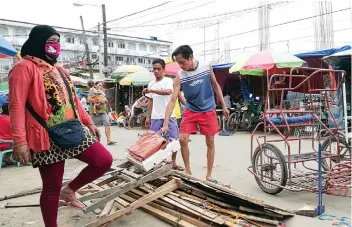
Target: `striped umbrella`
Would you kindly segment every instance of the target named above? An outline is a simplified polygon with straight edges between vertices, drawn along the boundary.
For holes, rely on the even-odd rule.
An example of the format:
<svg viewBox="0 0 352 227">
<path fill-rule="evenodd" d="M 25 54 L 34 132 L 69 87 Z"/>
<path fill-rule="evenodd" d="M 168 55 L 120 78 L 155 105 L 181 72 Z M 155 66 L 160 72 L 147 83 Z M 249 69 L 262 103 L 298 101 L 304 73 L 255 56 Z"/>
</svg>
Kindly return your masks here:
<svg viewBox="0 0 352 227">
<path fill-rule="evenodd" d="M 123 78 L 132 73 L 144 71 L 148 72 L 150 71 L 146 68 L 141 66 L 135 65 L 122 65 L 118 67 L 117 67 L 115 71 L 111 74 L 111 78 L 113 79 L 117 79 L 118 80 Z"/>
<path fill-rule="evenodd" d="M 150 83 L 149 82 L 155 79 L 155 77 L 153 74 L 153 73 L 145 71 L 141 71 L 139 72 L 131 73 L 119 81 L 119 84 L 122 85 L 129 86 L 127 85 L 140 86 L 146 86 Z"/>
<path fill-rule="evenodd" d="M 305 62 L 305 61 L 291 54 L 287 53 L 283 53 L 267 51 L 261 51 L 251 55 L 242 58 L 233 66 L 229 69 L 229 73 L 238 72 L 243 75 L 252 75 L 263 76 L 265 71 L 275 72 L 279 69 L 286 68 L 301 67 Z"/>
</svg>

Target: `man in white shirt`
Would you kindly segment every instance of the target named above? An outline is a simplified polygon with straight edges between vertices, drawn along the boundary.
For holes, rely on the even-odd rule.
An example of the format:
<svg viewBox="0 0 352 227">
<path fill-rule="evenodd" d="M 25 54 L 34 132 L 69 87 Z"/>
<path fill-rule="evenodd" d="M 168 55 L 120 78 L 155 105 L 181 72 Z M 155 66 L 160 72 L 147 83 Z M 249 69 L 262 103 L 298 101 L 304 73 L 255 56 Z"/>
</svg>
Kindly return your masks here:
<svg viewBox="0 0 352 227">
<path fill-rule="evenodd" d="M 148 99 L 148 103 L 146 123 L 146 127 L 148 127 L 153 131 L 157 132 L 160 131 L 164 123 L 165 114 L 165 110 L 170 100 L 173 89 L 173 79 L 164 77 L 165 64 L 164 60 L 160 59 L 155 59 L 152 64 L 153 64 L 153 71 L 156 79 L 150 82 L 147 89 L 144 89 L 143 92 Z M 179 138 L 179 132 L 175 115 L 173 112 L 168 123 L 168 130 L 165 136 L 169 139 L 175 140 Z M 176 161 L 176 153 L 173 153 L 172 157 L 173 165 L 173 169 L 183 171 L 183 168 L 181 166 L 177 166 Z"/>
</svg>

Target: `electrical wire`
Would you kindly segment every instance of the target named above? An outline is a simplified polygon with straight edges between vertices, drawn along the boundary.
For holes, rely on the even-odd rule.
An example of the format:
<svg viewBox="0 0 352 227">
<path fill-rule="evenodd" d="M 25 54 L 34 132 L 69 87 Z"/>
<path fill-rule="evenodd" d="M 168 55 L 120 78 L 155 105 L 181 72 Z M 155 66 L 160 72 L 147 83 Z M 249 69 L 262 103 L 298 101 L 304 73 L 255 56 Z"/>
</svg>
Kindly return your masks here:
<svg viewBox="0 0 352 227">
<path fill-rule="evenodd" d="M 210 16 L 204 17 L 194 18 L 183 20 L 165 23 L 156 24 L 144 25 L 143 26 L 137 25 L 125 27 L 119 27 L 121 28 L 125 28 L 125 29 L 137 27 L 148 27 L 163 26 L 175 24 L 178 24 L 186 22 L 201 20 L 217 17 L 233 15 L 232 14 L 244 13 L 258 10 L 259 9 L 263 7 L 250 7 L 252 8 L 247 8 L 242 10 L 224 13 L 222 14 L 217 14 Z M 283 2 L 279 2 L 271 4 L 269 5 L 271 6 L 275 6 L 281 4 L 288 4 L 287 0 Z M 176 15 L 174 14 L 170 15 L 168 16 L 171 16 Z M 213 20 L 217 20 L 219 19 L 215 19 Z M 233 16 L 235 16 L 234 14 Z"/>
<path fill-rule="evenodd" d="M 171 15 L 169 15 L 162 17 L 151 20 L 137 25 L 136 26 L 142 25 L 153 21 L 162 19 L 172 16 L 184 13 L 185 12 L 192 10 L 197 9 L 203 6 L 214 3 L 216 1 L 213 1 L 209 2 L 199 5 L 195 7 L 180 11 Z M 120 32 L 127 29 L 128 28 L 120 30 Z M 131 27 L 133 27 L 132 25 Z"/>
<path fill-rule="evenodd" d="M 222 37 L 220 37 L 219 40 L 228 38 L 241 35 L 250 33 L 262 30 L 264 29 L 276 27 L 297 22 L 306 20 L 315 18 L 320 16 L 327 15 L 325 14 L 318 14 L 320 15 L 316 15 L 308 17 L 298 19 L 281 23 L 273 25 L 268 26 L 260 29 L 255 29 L 239 33 Z M 194 46 L 218 40 L 218 39 L 214 39 L 212 40 L 208 40 L 208 41 L 196 43 L 191 45 L 192 46 Z M 333 11 L 327 14 L 329 14 L 336 13 L 345 11 L 350 9 L 352 8 L 344 8 L 344 9 Z"/>
<path fill-rule="evenodd" d="M 287 39 L 275 41 L 268 43 L 271 44 L 275 44 L 285 42 L 296 40 L 308 38 L 316 36 L 313 34 L 314 35 L 303 36 L 290 39 Z M 249 48 L 257 47 L 259 46 L 257 43 L 256 45 L 246 46 L 238 48 L 235 48 L 227 50 L 228 51 L 243 50 Z M 343 28 L 345 29 L 341 29 L 333 31 L 334 33 L 348 30 L 352 30 L 352 28 Z M 206 52 L 212 51 L 214 51 L 206 54 L 206 55 L 210 54 L 217 53 L 218 49 L 214 49 L 210 50 L 206 50 Z M 204 56 L 204 54 L 200 54 L 200 56 Z M 225 51 L 221 51 L 221 53 L 223 52 Z M 326 34 L 325 36 L 327 36 Z M 202 52 L 204 52 L 203 50 Z"/>
<path fill-rule="evenodd" d="M 165 9 L 162 10 L 162 12 L 164 12 L 175 9 L 176 8 L 188 5 L 189 4 L 194 3 L 194 1 L 188 1 L 190 2 L 180 4 L 180 5 L 175 6 Z M 134 18 L 127 20 L 120 21 L 119 23 L 125 23 L 129 21 L 135 20 L 143 17 L 149 16 L 154 14 L 154 12 L 152 13 L 143 15 L 139 17 Z M 116 24 L 115 24 L 116 26 L 118 25 Z M 110 27 L 111 29 L 111 26 Z"/>
</svg>

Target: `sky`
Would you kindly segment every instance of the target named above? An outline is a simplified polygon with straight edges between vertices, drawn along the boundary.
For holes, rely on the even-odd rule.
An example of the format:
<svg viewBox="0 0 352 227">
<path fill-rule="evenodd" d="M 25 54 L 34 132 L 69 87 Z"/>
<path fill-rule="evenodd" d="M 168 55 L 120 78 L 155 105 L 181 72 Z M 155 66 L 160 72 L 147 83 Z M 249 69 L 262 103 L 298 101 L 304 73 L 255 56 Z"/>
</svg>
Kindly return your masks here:
<svg viewBox="0 0 352 227">
<path fill-rule="evenodd" d="M 106 4 L 106 13 L 108 21 L 152 7 L 162 4 L 163 5 L 139 14 L 112 22 L 107 24 L 111 31 L 118 34 L 144 37 L 155 36 L 163 40 L 169 40 L 173 42 L 173 48 L 183 44 L 190 44 L 194 50 L 196 57 L 210 61 L 228 58 L 232 60 L 241 55 L 258 51 L 258 31 L 247 32 L 258 29 L 258 11 L 249 8 L 258 7 L 258 2 L 249 0 L 245 1 L 228 1 L 222 0 L 214 1 L 210 0 L 202 1 L 156 1 L 152 0 L 144 1 L 130 0 L 126 1 L 106 0 L 70 0 L 53 1 L 41 0 L 18 0 L 14 1 L 2 0 L 0 8 L 0 18 L 81 29 L 79 16 L 83 16 L 86 30 L 92 28 L 102 21 L 101 4 Z M 270 50 L 284 52 L 300 52 L 314 50 L 314 19 L 307 19 L 292 23 L 292 21 L 314 16 L 314 1 L 305 1 L 289 2 L 280 4 L 276 0 L 269 3 L 277 2 L 270 11 L 270 40 Z M 352 45 L 352 19 L 351 0 L 336 0 L 332 2 L 333 11 L 342 11 L 333 13 L 335 46 Z M 73 6 L 74 2 L 82 4 L 90 4 L 98 6 Z M 225 45 L 229 51 L 228 57 L 224 51 Z M 224 15 L 219 18 L 218 14 Z M 287 22 L 280 26 L 276 25 Z M 242 14 L 237 12 L 242 10 Z M 206 54 L 204 58 L 204 50 Z"/>
</svg>

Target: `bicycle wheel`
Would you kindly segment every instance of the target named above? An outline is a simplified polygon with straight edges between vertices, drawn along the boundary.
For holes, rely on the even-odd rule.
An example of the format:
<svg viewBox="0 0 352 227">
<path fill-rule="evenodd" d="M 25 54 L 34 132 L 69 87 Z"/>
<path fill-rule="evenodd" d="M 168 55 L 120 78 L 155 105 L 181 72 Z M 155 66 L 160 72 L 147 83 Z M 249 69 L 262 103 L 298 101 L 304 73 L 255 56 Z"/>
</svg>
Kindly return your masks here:
<svg viewBox="0 0 352 227">
<path fill-rule="evenodd" d="M 271 144 L 262 144 L 261 149 L 259 145 L 256 149 L 252 158 L 252 162 L 253 170 L 256 175 L 255 178 L 260 188 L 265 192 L 272 195 L 280 193 L 286 185 L 288 176 L 288 172 L 284 156 L 282 154 L 279 149 L 275 146 Z M 278 185 L 282 186 L 282 187 L 276 186 Z"/>
<path fill-rule="evenodd" d="M 245 111 L 242 116 L 242 125 L 245 130 L 250 130 L 252 126 L 252 122 L 253 120 L 251 114 L 251 112 L 247 111 Z"/>
<path fill-rule="evenodd" d="M 239 126 L 237 122 L 238 117 L 238 113 L 236 112 L 235 112 L 231 114 L 227 122 L 227 129 L 228 131 L 233 133 L 238 131 Z"/>
<path fill-rule="evenodd" d="M 344 137 L 338 137 L 340 152 L 340 161 L 346 161 L 351 160 L 351 149 L 348 145 Z M 331 137 L 323 142 L 322 147 L 322 151 L 331 153 L 332 154 L 337 154 L 337 140 L 335 137 Z M 330 170 L 332 166 L 331 163 L 334 164 L 338 163 L 338 161 L 337 156 L 333 158 L 327 159 L 323 159 L 322 162 L 322 166 L 325 171 L 326 171 Z"/>
</svg>

